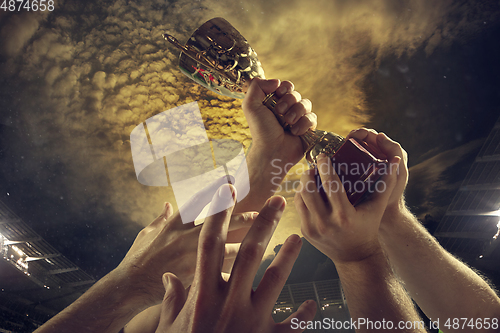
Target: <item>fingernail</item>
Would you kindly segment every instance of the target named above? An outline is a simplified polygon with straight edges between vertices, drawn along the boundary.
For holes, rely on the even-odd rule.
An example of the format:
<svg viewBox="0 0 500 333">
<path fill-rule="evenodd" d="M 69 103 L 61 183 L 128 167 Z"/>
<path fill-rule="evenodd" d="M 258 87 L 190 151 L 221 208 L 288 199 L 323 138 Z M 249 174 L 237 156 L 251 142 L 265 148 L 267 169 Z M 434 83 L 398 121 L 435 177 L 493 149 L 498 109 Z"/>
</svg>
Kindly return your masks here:
<svg viewBox="0 0 500 333">
<path fill-rule="evenodd" d="M 169 288 L 170 283 L 170 279 L 168 275 L 169 274 L 164 274 L 162 277 L 164 287 L 165 287 L 166 290 L 167 288 L 168 286 Z"/>
<path fill-rule="evenodd" d="M 321 153 L 318 155 L 317 156 L 318 161 L 320 159 L 324 159 L 328 157 L 323 153 Z"/>
<path fill-rule="evenodd" d="M 278 196 L 274 196 L 268 200 L 268 206 L 276 210 L 281 210 L 284 206 L 285 204 L 283 198 Z"/>
<path fill-rule="evenodd" d="M 297 127 L 293 127 L 292 126 L 291 131 L 293 135 L 297 135 L 298 131 L 299 131 L 299 127 L 295 126 Z"/>
<path fill-rule="evenodd" d="M 296 244 L 298 244 L 301 240 L 301 239 L 298 235 L 294 234 L 290 236 L 289 236 L 286 241 Z"/>
<path fill-rule="evenodd" d="M 220 187 L 219 192 L 219 197 L 225 199 L 230 199 L 230 198 L 234 199 L 235 197 L 235 192 L 233 187 L 228 185 L 224 185 Z"/>
<path fill-rule="evenodd" d="M 295 112 L 292 112 L 288 113 L 285 117 L 286 122 L 290 124 L 291 123 L 293 123 L 296 117 L 296 113 Z"/>
</svg>

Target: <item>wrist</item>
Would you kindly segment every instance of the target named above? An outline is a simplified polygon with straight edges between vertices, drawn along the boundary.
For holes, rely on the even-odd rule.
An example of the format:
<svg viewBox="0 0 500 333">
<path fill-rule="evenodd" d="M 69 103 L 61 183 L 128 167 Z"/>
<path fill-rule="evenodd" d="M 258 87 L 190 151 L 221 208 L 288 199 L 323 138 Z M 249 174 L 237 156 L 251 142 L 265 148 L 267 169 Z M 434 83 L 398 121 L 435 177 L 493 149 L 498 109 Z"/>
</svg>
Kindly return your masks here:
<svg viewBox="0 0 500 333">
<path fill-rule="evenodd" d="M 384 212 L 383 216 L 381 220 L 380 229 L 380 233 L 384 233 L 388 232 L 394 228 L 398 228 L 396 227 L 405 220 L 407 215 L 412 213 L 408 209 L 405 202 L 403 198 L 394 203 L 388 205 Z"/>
<path fill-rule="evenodd" d="M 388 261 L 386 255 L 380 246 L 376 251 L 361 259 L 357 260 L 346 261 L 334 262 L 337 270 L 340 274 L 343 272 L 351 272 L 356 271 L 360 273 L 368 271 L 372 273 L 382 267 L 388 265 Z"/>
<path fill-rule="evenodd" d="M 334 263 L 337 267 L 338 266 L 363 265 L 380 256 L 385 256 L 385 255 L 379 240 L 377 238 L 367 243 L 356 246 L 345 251 L 333 250 L 327 255 Z"/>
<path fill-rule="evenodd" d="M 132 311 L 138 313 L 148 307 L 156 304 L 157 302 L 153 300 L 152 293 L 144 288 L 140 277 L 135 277 L 133 271 L 125 269 L 119 266 L 103 277 L 101 280 L 104 288 L 108 288 L 111 290 L 112 298 L 119 306 L 122 310 L 127 312 Z"/>
<path fill-rule="evenodd" d="M 120 270 L 115 269 L 97 282 L 79 298 L 65 309 L 55 316 L 41 328 L 40 332 L 66 331 L 77 332 L 109 332 L 118 331 L 136 315 L 144 309 L 143 304 L 140 297 L 136 297 L 134 291 L 134 287 L 127 278 Z"/>
</svg>

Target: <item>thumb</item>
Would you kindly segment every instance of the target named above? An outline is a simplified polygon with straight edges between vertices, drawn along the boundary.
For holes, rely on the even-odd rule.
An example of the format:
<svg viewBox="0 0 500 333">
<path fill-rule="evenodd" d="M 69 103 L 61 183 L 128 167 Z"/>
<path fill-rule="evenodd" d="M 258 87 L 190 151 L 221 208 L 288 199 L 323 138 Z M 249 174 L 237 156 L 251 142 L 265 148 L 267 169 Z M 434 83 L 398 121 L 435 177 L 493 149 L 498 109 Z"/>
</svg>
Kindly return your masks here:
<svg viewBox="0 0 500 333">
<path fill-rule="evenodd" d="M 162 303 L 161 307 L 160 318 L 158 329 L 162 332 L 166 331 L 173 323 L 177 317 L 179 313 L 183 307 L 186 300 L 186 292 L 181 281 L 172 273 L 165 273 L 162 278 L 165 290 L 166 290 Z"/>
</svg>

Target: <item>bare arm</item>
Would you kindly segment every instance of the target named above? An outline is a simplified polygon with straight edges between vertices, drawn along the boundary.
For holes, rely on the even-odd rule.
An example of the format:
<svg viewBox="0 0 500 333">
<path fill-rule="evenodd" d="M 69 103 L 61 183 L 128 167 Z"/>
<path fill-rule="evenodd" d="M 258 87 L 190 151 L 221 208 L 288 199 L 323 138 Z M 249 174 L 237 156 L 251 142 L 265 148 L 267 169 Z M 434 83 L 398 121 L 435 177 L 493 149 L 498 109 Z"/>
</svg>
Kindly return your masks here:
<svg viewBox="0 0 500 333">
<path fill-rule="evenodd" d="M 379 237 L 393 267 L 404 283 L 407 290 L 427 316 L 434 320 L 439 319 L 441 330 L 446 331 L 448 327 L 442 326 L 448 319 L 461 318 L 476 319 L 496 318 L 500 319 L 500 300 L 491 287 L 479 276 L 475 272 L 444 249 L 437 241 L 418 221 L 406 207 L 403 197 L 403 193 L 408 180 L 407 155 L 399 144 L 388 138 L 385 134 L 376 132 L 372 130 L 361 129 L 350 133 L 348 137 L 355 137 L 365 141 L 370 145 L 375 147 L 388 156 L 400 156 L 401 160 L 395 188 L 389 199 L 388 205 L 381 222 Z M 496 331 L 490 324 L 491 331 Z"/>
<path fill-rule="evenodd" d="M 377 325 L 385 322 L 398 331 L 414 332 L 425 331 L 423 324 L 409 327 L 401 327 L 399 323 L 417 322 L 421 320 L 406 292 L 391 269 L 380 244 L 378 237 L 380 222 L 390 195 L 396 183 L 396 168 L 400 158 L 394 156 L 391 160 L 392 166 L 389 174 L 382 179 L 387 185 L 385 192 L 373 194 L 370 199 L 355 207 L 351 205 L 329 158 L 319 154 L 318 159 L 318 167 L 327 200 L 324 200 L 316 188 L 313 169 L 303 175 L 301 181 L 301 191 L 296 194 L 295 203 L 302 220 L 301 225 L 304 236 L 317 248 L 333 261 L 337 269 L 345 293 L 352 318 L 360 324 L 364 319 Z M 360 325 L 355 329 L 359 332 L 374 331 L 378 326 Z"/>
<path fill-rule="evenodd" d="M 253 141 L 252 146 L 246 157 L 250 187 L 248 195 L 236 205 L 234 212 L 257 211 L 262 207 L 267 199 L 272 196 L 289 168 L 300 160 L 304 154 L 300 138 L 296 136 L 304 133 L 308 128 L 316 126 L 316 116 L 311 113 L 311 103 L 307 100 L 303 100 L 299 93 L 295 92 L 293 84 L 287 81 L 254 79 L 243 103 L 243 109 L 249 123 Z M 266 95 L 275 91 L 280 99 L 278 103 L 283 114 L 294 112 L 297 118 L 290 122 L 294 128 L 294 134 L 286 133 L 276 119 L 273 113 L 262 104 Z M 144 311 L 133 319 L 124 329 L 124 333 L 146 332 L 146 326 L 150 330 L 158 324 L 159 312 L 158 306 Z M 241 228 L 231 231 L 228 235 L 227 241 L 231 243 L 238 243 L 244 238 L 252 224 L 250 220 L 245 224 L 240 224 Z M 233 255 L 226 260 L 224 267 L 225 272 L 230 272 L 237 248 L 233 246 Z M 236 186 L 238 186 L 238 175 L 236 175 Z M 286 102 L 286 107 L 282 106 Z"/>
<path fill-rule="evenodd" d="M 83 295 L 60 313 L 51 319 L 34 332 L 39 333 L 48 333 L 59 332 L 63 333 L 86 332 L 111 332 L 116 333 L 122 328 L 124 324 L 146 307 L 146 299 L 139 293 L 131 293 L 130 290 L 136 290 L 135 288 L 126 277 L 117 271 L 112 271 L 94 285 Z"/>
<path fill-rule="evenodd" d="M 393 327 L 396 331 L 425 332 L 425 325 L 416 312 L 409 296 L 393 272 L 384 254 L 381 252 L 361 261 L 348 264 L 336 264 L 337 268 L 348 303 L 350 313 L 353 320 L 357 321 L 357 332 L 366 331 L 373 331 L 379 327 L 381 331 Z"/>
<path fill-rule="evenodd" d="M 285 206 L 285 200 L 280 197 L 272 197 L 266 203 L 244 240 L 230 279 L 226 281 L 221 278 L 221 260 L 224 255 L 224 244 L 227 231 L 228 220 L 232 207 L 227 210 L 211 216 L 205 220 L 200 237 L 195 277 L 188 295 L 175 275 L 167 273 L 164 277 L 166 291 L 162 306 L 161 317 L 157 332 L 162 333 L 168 332 L 237 333 L 283 333 L 302 332 L 291 327 L 291 320 L 306 321 L 314 317 L 316 305 L 313 301 L 304 302 L 298 310 L 281 323 L 275 323 L 271 316 L 272 310 L 300 251 L 301 241 L 299 235 L 292 235 L 287 240 L 262 279 L 257 289 L 253 292 L 252 284 L 266 247 L 276 227 Z M 221 186 L 220 195 L 213 200 L 223 201 L 234 200 L 229 192 L 235 193 L 234 188 Z"/>
<path fill-rule="evenodd" d="M 171 205 L 166 203 L 164 210 L 154 221 L 140 232 L 122 262 L 112 271 L 99 281 L 77 300 L 38 329 L 36 333 L 53 332 L 68 332 L 72 333 L 87 332 L 116 333 L 136 315 L 145 309 L 161 302 L 164 290 L 162 283 L 162 275 L 168 271 L 176 275 L 184 288 L 191 284 L 194 274 L 198 238 L 201 228 L 191 223 L 183 223 L 179 212 L 174 213 Z M 254 220 L 256 214 L 232 214 L 228 235 L 236 243 L 241 242 L 240 235 L 235 235 L 241 228 L 246 229 Z M 142 327 L 138 332 L 146 332 L 145 328 L 157 325 L 157 318 L 148 316 L 140 316 L 135 323 L 135 327 Z M 205 196 L 209 195 L 208 202 L 221 184 L 214 182 L 215 189 L 208 187 L 200 192 L 196 198 L 196 202 L 203 201 Z M 235 258 L 238 249 L 238 244 L 226 244 L 225 251 L 225 259 Z M 197 205 L 193 204 L 191 208 L 193 216 L 197 216 L 204 205 Z M 129 331 L 133 332 L 133 327 L 129 325 Z"/>
<path fill-rule="evenodd" d="M 442 331 L 447 331 L 447 327 L 442 325 L 449 319 L 458 318 L 473 319 L 474 324 L 477 319 L 482 321 L 486 318 L 490 318 L 490 323 L 493 318 L 500 319 L 500 300 L 491 287 L 479 276 L 475 272 L 444 249 L 437 241 L 418 221 L 412 213 L 404 207 L 385 212 L 383 226 L 380 233 L 381 240 L 392 264 L 412 297 L 426 314 L 433 320 L 439 319 Z M 498 332 L 498 325 L 496 330 L 491 327 L 492 332 Z"/>
<path fill-rule="evenodd" d="M 243 200 L 236 205 L 235 212 L 254 211 L 259 210 L 267 199 L 272 196 L 290 168 L 303 158 L 304 152 L 301 139 L 297 136 L 303 134 L 310 128 L 316 128 L 316 115 L 311 112 L 312 105 L 310 101 L 301 97 L 291 82 L 287 81 L 254 79 L 246 95 L 242 105 L 244 113 L 249 125 L 252 137 L 252 145 L 247 155 L 247 161 L 250 183 L 250 192 Z M 292 132 L 285 132 L 274 115 L 262 102 L 266 95 L 275 91 L 279 99 L 275 109 L 283 115 L 292 128 Z"/>
</svg>

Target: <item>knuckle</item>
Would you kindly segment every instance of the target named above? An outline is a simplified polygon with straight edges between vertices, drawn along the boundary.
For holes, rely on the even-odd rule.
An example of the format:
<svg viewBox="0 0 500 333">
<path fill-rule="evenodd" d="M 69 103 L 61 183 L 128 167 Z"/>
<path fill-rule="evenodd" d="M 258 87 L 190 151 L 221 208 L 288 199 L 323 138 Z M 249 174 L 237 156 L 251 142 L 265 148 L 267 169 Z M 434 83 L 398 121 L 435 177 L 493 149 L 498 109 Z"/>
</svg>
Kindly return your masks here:
<svg viewBox="0 0 500 333">
<path fill-rule="evenodd" d="M 350 220 L 349 216 L 346 212 L 342 211 L 335 211 L 332 216 L 334 221 L 336 221 L 340 224 L 348 223 Z"/>
<path fill-rule="evenodd" d="M 222 243 L 222 239 L 220 237 L 214 236 L 210 236 L 206 237 L 203 237 L 200 241 L 200 245 L 199 243 L 200 250 L 206 252 L 211 251 L 215 248 L 216 248 Z"/>
<path fill-rule="evenodd" d="M 297 102 L 301 101 L 302 97 L 300 93 L 296 91 L 293 91 L 292 94 L 295 100 L 295 102 Z"/>
<path fill-rule="evenodd" d="M 277 266 L 271 266 L 267 268 L 264 277 L 273 285 L 278 285 L 284 281 L 287 277 L 286 273 L 279 267 Z"/>
<path fill-rule="evenodd" d="M 321 220 L 319 221 L 321 222 L 317 223 L 315 233 L 313 237 L 313 238 L 318 239 L 325 235 L 329 232 L 329 226 Z"/>
<path fill-rule="evenodd" d="M 308 239 L 317 239 L 319 235 L 318 231 L 314 228 L 313 228 L 308 225 L 302 225 L 301 228 L 301 232 L 307 240 Z"/>
<path fill-rule="evenodd" d="M 239 257 L 246 262 L 254 261 L 256 260 L 260 260 L 261 246 L 257 244 L 243 244 L 240 249 L 239 252 L 238 257 Z"/>
</svg>

